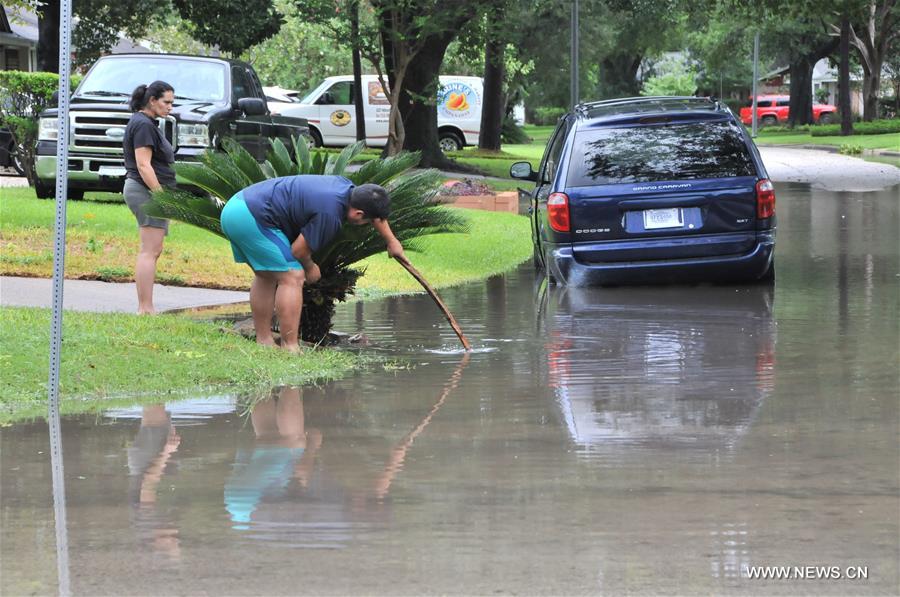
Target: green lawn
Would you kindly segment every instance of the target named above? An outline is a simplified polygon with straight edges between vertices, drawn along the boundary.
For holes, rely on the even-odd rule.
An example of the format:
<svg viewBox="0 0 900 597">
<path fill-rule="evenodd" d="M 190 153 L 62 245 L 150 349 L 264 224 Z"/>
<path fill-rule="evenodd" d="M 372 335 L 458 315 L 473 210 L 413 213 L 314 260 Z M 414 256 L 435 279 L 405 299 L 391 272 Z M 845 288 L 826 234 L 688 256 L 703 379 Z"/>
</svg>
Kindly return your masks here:
<svg viewBox="0 0 900 597">
<path fill-rule="evenodd" d="M 118 404 L 129 405 L 187 395 L 197 396 L 217 391 L 237 391 L 337 378 L 362 365 L 361 357 L 332 350 L 308 350 L 300 356 L 255 344 L 236 334 L 222 332 L 219 325 L 198 322 L 176 315 L 147 316 L 67 312 L 64 321 L 60 383 L 63 413 L 78 413 L 99 411 Z M 18 308 L 0 308 L 0 373 L 4 386 L 0 399 L 0 427 L 13 421 L 46 415 L 50 313 L 48 309 Z"/>
<path fill-rule="evenodd" d="M 509 269 L 528 258 L 531 252 L 528 220 L 522 216 L 466 210 L 471 230 L 466 234 L 441 235 L 422 239 L 415 244 L 422 252 L 410 252 L 409 257 L 419 270 L 439 288 L 486 277 Z M 138 236 L 134 217 L 123 202 L 70 201 L 67 205 L 67 239 L 66 278 L 124 281 L 132 279 Z M 35 199 L 31 188 L 3 189 L 3 200 L 0 204 L 0 274 L 41 277 L 52 277 L 52 231 L 55 213 L 54 202 Z M 173 223 L 159 262 L 158 280 L 162 283 L 217 288 L 248 289 L 253 275 L 246 266 L 234 263 L 228 241 L 187 224 Z M 402 268 L 383 254 L 372 258 L 365 263 L 368 273 L 360 280 L 359 289 L 382 294 L 417 290 L 415 283 Z"/>
<path fill-rule="evenodd" d="M 900 151 L 900 135 L 894 134 L 839 136 L 818 136 L 814 137 L 808 133 L 767 133 L 763 130 L 755 139 L 756 145 L 828 145 L 839 146 L 844 145 L 859 146 L 865 149 L 876 149 Z"/>
</svg>

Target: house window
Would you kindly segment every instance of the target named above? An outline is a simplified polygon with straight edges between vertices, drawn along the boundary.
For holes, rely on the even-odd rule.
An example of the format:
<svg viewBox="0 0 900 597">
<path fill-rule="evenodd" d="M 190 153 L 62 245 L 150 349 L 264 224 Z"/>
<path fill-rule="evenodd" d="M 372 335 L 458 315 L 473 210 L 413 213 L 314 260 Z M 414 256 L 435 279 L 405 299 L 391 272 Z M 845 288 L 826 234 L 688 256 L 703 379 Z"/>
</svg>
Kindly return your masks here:
<svg viewBox="0 0 900 597">
<path fill-rule="evenodd" d="M 8 70 L 21 70 L 20 54 L 18 49 L 6 48 L 4 53 L 5 69 Z"/>
</svg>

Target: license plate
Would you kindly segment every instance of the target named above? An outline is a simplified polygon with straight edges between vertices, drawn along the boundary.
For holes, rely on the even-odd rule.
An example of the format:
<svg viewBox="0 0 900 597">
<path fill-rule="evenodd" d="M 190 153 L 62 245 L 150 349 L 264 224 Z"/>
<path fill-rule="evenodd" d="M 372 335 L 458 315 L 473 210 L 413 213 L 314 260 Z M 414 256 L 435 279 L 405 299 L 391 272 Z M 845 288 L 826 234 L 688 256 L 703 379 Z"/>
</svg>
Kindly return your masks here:
<svg viewBox="0 0 900 597">
<path fill-rule="evenodd" d="M 100 176 L 121 177 L 126 176 L 126 170 L 124 167 L 112 166 L 100 166 L 98 172 Z"/>
<path fill-rule="evenodd" d="M 644 210 L 643 214 L 644 228 L 648 230 L 653 229 L 683 227 L 682 209 L 678 208 L 671 208 L 669 209 L 658 209 Z"/>
</svg>

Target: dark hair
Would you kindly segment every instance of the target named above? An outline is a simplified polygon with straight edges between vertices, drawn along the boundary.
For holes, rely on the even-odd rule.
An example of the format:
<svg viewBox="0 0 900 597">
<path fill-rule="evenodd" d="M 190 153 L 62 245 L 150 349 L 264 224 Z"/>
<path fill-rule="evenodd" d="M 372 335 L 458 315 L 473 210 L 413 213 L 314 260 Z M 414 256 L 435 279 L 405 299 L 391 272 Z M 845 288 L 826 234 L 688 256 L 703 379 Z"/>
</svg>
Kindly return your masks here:
<svg viewBox="0 0 900 597">
<path fill-rule="evenodd" d="M 356 187 L 352 190 L 349 203 L 351 207 L 361 210 L 370 218 L 387 218 L 390 214 L 390 199 L 386 190 L 381 186 L 374 184 L 364 184 Z"/>
<path fill-rule="evenodd" d="M 174 92 L 174 88 L 169 84 L 163 81 L 157 80 L 148 85 L 140 85 L 134 89 L 129 104 L 132 111 L 135 112 L 139 111 L 145 107 L 150 99 L 158 99 L 162 97 L 165 92 Z"/>
</svg>

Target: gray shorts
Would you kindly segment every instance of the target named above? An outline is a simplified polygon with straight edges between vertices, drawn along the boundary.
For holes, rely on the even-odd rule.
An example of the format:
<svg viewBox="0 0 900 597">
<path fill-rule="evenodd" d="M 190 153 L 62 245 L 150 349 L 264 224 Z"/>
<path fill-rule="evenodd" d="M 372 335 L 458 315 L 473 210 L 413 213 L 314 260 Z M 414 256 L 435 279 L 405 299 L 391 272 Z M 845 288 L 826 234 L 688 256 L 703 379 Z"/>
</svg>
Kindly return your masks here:
<svg viewBox="0 0 900 597">
<path fill-rule="evenodd" d="M 161 228 L 168 234 L 169 219 L 151 217 L 144 213 L 143 206 L 151 200 L 151 192 L 146 186 L 132 179 L 126 179 L 123 191 L 125 202 L 134 214 L 140 227 L 148 227 Z"/>
</svg>

